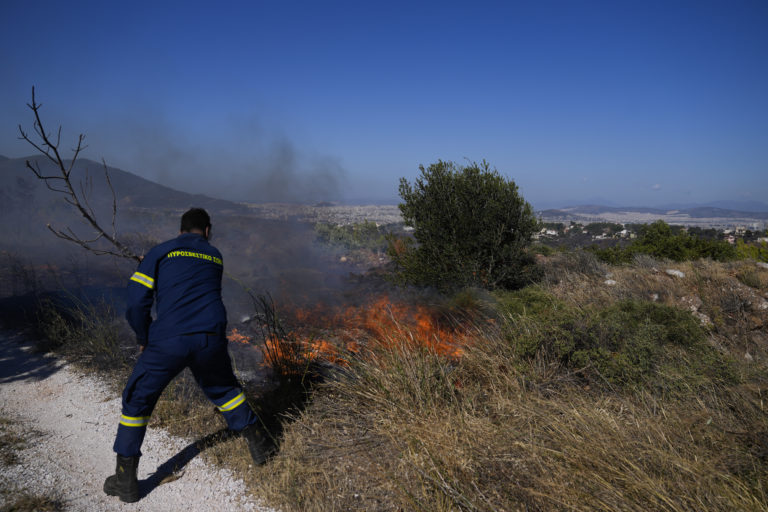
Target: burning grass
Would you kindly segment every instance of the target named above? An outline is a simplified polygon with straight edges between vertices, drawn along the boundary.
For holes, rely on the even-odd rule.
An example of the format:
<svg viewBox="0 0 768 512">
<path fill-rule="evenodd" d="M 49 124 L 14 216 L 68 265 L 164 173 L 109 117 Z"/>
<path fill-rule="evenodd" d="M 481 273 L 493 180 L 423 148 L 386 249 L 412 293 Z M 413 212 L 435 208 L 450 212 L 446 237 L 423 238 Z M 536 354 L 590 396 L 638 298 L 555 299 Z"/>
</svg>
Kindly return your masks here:
<svg viewBox="0 0 768 512">
<path fill-rule="evenodd" d="M 313 401 L 286 425 L 278 457 L 252 475 L 255 490 L 288 510 L 765 510 L 768 506 L 768 412 L 765 401 L 768 384 L 763 330 L 748 327 L 767 319 L 760 301 L 768 290 L 751 288 L 738 281 L 749 262 L 734 264 L 696 263 L 680 265 L 684 278 L 667 275 L 664 266 L 604 267 L 618 284 L 606 285 L 602 269 L 576 262 L 589 272 L 561 272 L 560 279 L 510 294 L 497 294 L 496 322 L 463 332 L 460 358 L 436 351 L 435 345 L 413 344 L 415 328 L 381 329 L 375 334 L 386 342 L 367 344 L 366 357 L 351 358 L 347 368 L 315 391 Z M 725 305 L 729 312 L 720 325 L 705 323 L 695 313 L 705 315 Z M 742 357 L 747 344 L 752 358 Z"/>
<path fill-rule="evenodd" d="M 395 300 L 385 295 L 364 300 L 362 304 L 332 307 L 321 303 L 308 307 L 289 306 L 281 308 L 281 314 L 270 297 L 254 297 L 256 328 L 232 328 L 228 335 L 229 340 L 237 343 L 257 345 L 262 351 L 264 364 L 279 378 L 302 376 L 317 370 L 317 365 L 330 365 L 336 367 L 348 367 L 351 358 L 364 357 L 375 347 L 396 347 L 425 348 L 449 359 L 460 359 L 469 340 L 466 324 L 461 320 L 469 317 L 455 308 L 423 305 L 404 300 Z"/>
<path fill-rule="evenodd" d="M 454 365 L 430 351 L 387 350 L 368 360 L 355 362 L 346 377 L 328 384 L 309 407 L 287 429 L 279 456 L 263 472 L 273 476 L 258 480 L 257 488 L 290 510 L 764 510 L 768 466 L 758 432 L 766 432 L 768 424 L 757 394 L 750 391 L 736 394 L 714 385 L 688 397 L 666 400 L 647 392 L 616 393 L 564 375 L 536 382 L 510 364 L 510 347 L 502 336 L 486 337 L 484 346 L 469 347 L 460 362 Z"/>
</svg>

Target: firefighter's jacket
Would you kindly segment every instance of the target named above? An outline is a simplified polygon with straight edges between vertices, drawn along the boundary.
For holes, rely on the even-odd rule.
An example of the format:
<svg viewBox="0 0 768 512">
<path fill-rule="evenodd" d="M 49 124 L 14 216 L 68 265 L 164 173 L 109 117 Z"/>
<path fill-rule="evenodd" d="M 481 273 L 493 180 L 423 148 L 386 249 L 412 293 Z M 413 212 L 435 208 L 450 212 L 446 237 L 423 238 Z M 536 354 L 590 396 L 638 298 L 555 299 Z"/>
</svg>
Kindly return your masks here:
<svg viewBox="0 0 768 512">
<path fill-rule="evenodd" d="M 165 242 L 153 248 L 147 253 L 130 279 L 127 292 L 127 306 L 126 318 L 135 332 L 139 345 L 146 345 L 148 341 L 195 333 L 223 333 L 226 328 L 226 311 L 221 298 L 221 287 L 223 268 L 222 255 L 200 234 L 184 233 L 176 238 Z M 156 307 L 156 319 L 151 318 L 153 301 Z"/>
</svg>

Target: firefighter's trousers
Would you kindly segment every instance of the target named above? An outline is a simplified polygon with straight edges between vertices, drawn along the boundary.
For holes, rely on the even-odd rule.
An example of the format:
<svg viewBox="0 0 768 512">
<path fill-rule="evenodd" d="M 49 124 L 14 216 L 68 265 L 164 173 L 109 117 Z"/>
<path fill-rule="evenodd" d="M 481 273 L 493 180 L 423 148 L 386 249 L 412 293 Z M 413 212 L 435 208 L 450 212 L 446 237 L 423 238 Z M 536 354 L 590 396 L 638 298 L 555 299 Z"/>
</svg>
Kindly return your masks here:
<svg viewBox="0 0 768 512">
<path fill-rule="evenodd" d="M 239 431 L 258 420 L 247 401 L 235 378 L 227 348 L 227 340 L 223 333 L 199 333 L 150 342 L 140 355 L 123 393 L 122 413 L 113 450 L 121 456 L 132 457 L 141 455 L 140 449 L 151 414 L 162 392 L 171 380 L 186 367 L 190 368 L 198 384 L 206 395 L 219 409 L 231 430 Z"/>
</svg>

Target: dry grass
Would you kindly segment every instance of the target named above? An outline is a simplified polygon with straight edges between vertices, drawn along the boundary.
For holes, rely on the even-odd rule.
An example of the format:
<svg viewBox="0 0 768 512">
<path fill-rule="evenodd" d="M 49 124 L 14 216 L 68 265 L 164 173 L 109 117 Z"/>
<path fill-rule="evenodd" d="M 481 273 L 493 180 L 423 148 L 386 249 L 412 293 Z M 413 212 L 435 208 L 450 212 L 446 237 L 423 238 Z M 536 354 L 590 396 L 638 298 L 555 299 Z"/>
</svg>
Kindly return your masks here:
<svg viewBox="0 0 768 512">
<path fill-rule="evenodd" d="M 768 511 L 768 307 L 768 272 L 751 262 L 717 263 L 706 261 L 674 264 L 647 258 L 632 266 L 610 267 L 585 257 L 559 254 L 546 259 L 543 283 L 511 296 L 496 295 L 494 322 L 477 329 L 459 361 L 414 346 L 406 330 L 391 333 L 396 339 L 373 345 L 314 391 L 306 408 L 290 408 L 300 393 L 275 389 L 250 394 L 260 398 L 254 405 L 264 417 L 279 421 L 280 452 L 263 467 L 252 468 L 243 439 L 231 438 L 204 451 L 207 459 L 226 465 L 244 477 L 254 492 L 286 511 L 339 511 L 567 510 Z M 616 324 L 622 305 L 653 305 L 647 312 L 691 311 L 702 324 L 696 339 L 660 346 L 654 357 L 667 358 L 649 365 L 642 378 L 625 385 L 602 377 L 594 368 L 580 368 L 557 354 L 557 345 L 542 343 L 537 350 L 521 355 L 519 339 L 545 340 L 553 320 L 572 315 L 574 329 L 600 325 L 601 314 Z M 152 425 L 198 439 L 223 428 L 225 424 L 186 375 L 166 391 L 155 412 Z M 473 298 L 467 294 L 455 301 L 485 312 L 492 297 Z M 645 334 L 664 331 L 646 318 L 639 324 Z M 665 273 L 669 268 L 684 272 L 682 279 Z M 672 315 L 670 322 L 681 322 L 683 317 Z"/>
<path fill-rule="evenodd" d="M 4 480 L 0 480 L 0 512 L 56 512 L 64 510 L 63 502 L 57 496 L 39 494 L 26 489 L 14 486 Z M 24 449 L 28 441 L 16 431 L 21 427 L 15 421 L 0 417 L 0 469 L 4 466 L 11 466 L 19 463 L 18 451 Z"/>
<path fill-rule="evenodd" d="M 534 383 L 509 365 L 509 348 L 501 338 L 486 338 L 484 347 L 470 349 L 458 367 L 451 367 L 435 355 L 394 350 L 354 366 L 351 376 L 329 384 L 310 407 L 288 427 L 279 456 L 256 479 L 256 489 L 289 510 L 766 510 L 768 463 L 759 432 L 768 433 L 768 419 L 760 399 L 766 388 L 731 390 L 713 388 L 684 400 L 664 401 L 647 393 L 617 393 L 589 389 L 571 382 Z"/>
<path fill-rule="evenodd" d="M 120 375 L 127 375 L 130 367 L 131 360 L 136 354 L 135 336 L 131 333 L 126 321 L 116 313 L 113 305 L 104 299 L 94 302 L 78 298 L 74 295 L 66 295 L 64 299 L 44 299 L 39 303 L 37 329 L 42 334 L 36 345 L 36 350 L 42 352 L 55 351 L 65 356 L 72 362 L 84 368 L 108 373 L 114 377 L 116 371 Z"/>
<path fill-rule="evenodd" d="M 65 505 L 60 499 L 52 497 L 36 494 L 25 490 L 4 492 L 0 492 L 3 497 L 5 502 L 0 508 L 0 512 L 59 512 L 65 510 Z"/>
<path fill-rule="evenodd" d="M 6 466 L 16 464 L 18 461 L 17 451 L 25 445 L 24 439 L 13 429 L 14 421 L 0 417 L 0 465 Z"/>
<path fill-rule="evenodd" d="M 279 455 L 266 466 L 248 475 L 255 491 L 287 510 L 639 510 L 768 510 L 768 384 L 764 334 L 753 326 L 767 318 L 760 301 L 768 290 L 743 284 L 744 271 L 762 273 L 750 262 L 727 264 L 704 262 L 677 264 L 653 261 L 629 267 L 602 268 L 583 260 L 558 261 L 538 293 L 553 297 L 547 308 L 610 308 L 619 301 L 646 301 L 708 314 L 721 308 L 726 316 L 706 328 L 705 344 L 718 346 L 718 351 L 689 352 L 686 346 L 665 349 L 677 362 L 655 366 L 657 378 L 678 383 L 676 393 L 659 393 L 654 389 L 615 387 L 541 354 L 522 360 L 502 329 L 479 336 L 457 364 L 425 351 L 402 348 L 408 343 L 394 344 L 352 364 L 347 373 L 317 390 L 313 402 L 287 424 Z M 736 377 L 718 378 L 719 367 L 699 374 L 695 365 L 720 357 L 736 370 Z M 671 267 L 686 273 L 682 279 L 664 272 Z M 522 315 L 538 314 L 534 303 Z M 606 286 L 606 271 L 617 284 Z M 750 344 L 751 360 L 742 356 Z M 533 320 L 525 328 L 538 329 Z"/>
<path fill-rule="evenodd" d="M 768 510 L 768 376 L 764 330 L 753 326 L 767 319 L 760 305 L 768 290 L 743 283 L 745 272 L 762 276 L 762 270 L 747 262 L 724 264 L 708 262 L 672 264 L 653 260 L 629 267 L 600 267 L 578 259 L 572 271 L 567 261 L 557 263 L 558 277 L 518 296 L 524 303 L 520 309 L 510 300 L 497 305 L 512 313 L 496 315 L 496 327 L 478 331 L 459 362 L 414 347 L 410 340 L 388 340 L 354 361 L 345 371 L 314 390 L 310 405 L 283 416 L 280 453 L 263 467 L 252 467 L 243 439 L 233 438 L 206 449 L 205 456 L 245 477 L 254 493 L 287 511 L 376 510 L 547 510 L 724 510 Z M 677 382 L 675 393 L 659 393 L 658 387 L 623 387 L 601 381 L 599 375 L 569 367 L 544 351 L 523 359 L 503 329 L 511 314 L 527 331 L 547 331 L 541 323 L 554 307 L 582 311 L 610 309 L 622 301 L 648 302 L 713 316 L 703 343 L 718 348 L 706 357 L 721 356 L 738 375 L 719 379 L 717 363 L 712 371 L 700 371 L 701 354 L 684 346 L 665 349 L 670 361 L 652 368 L 659 382 Z M 225 426 L 187 376 L 160 402 L 152 421 L 173 432 L 199 438 Z M 684 279 L 665 274 L 670 267 L 686 273 Z M 605 285 L 607 273 L 617 284 Z M 392 336 L 409 336 L 404 330 Z"/>
</svg>

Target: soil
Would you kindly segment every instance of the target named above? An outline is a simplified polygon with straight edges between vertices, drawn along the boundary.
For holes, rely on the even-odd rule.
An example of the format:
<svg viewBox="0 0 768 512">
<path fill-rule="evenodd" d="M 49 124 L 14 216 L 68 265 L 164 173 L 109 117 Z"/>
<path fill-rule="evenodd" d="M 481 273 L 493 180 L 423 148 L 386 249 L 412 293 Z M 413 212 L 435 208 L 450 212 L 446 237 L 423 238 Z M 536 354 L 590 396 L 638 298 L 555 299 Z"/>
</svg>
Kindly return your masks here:
<svg viewBox="0 0 768 512">
<path fill-rule="evenodd" d="M 0 463 L 0 509 L 6 510 L 23 492 L 59 501 L 67 511 L 109 511 L 113 510 L 154 511 L 184 510 L 188 512 L 213 510 L 275 512 L 245 492 L 245 484 L 228 470 L 211 466 L 202 460 L 193 441 L 171 436 L 159 429 L 148 428 L 138 472 L 141 498 L 137 503 L 127 504 L 103 493 L 102 486 L 105 478 L 115 471 L 115 455 L 112 450 L 121 404 L 119 393 L 94 377 L 82 374 L 66 362 L 51 355 L 37 355 L 32 352 L 32 343 L 17 333 L 0 332 L 0 421 L 5 432 L 23 439 L 10 458 L 4 456 Z"/>
</svg>

